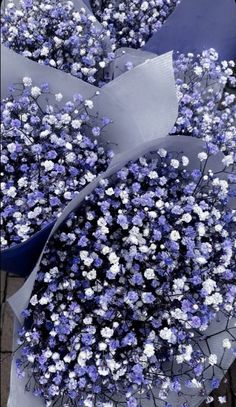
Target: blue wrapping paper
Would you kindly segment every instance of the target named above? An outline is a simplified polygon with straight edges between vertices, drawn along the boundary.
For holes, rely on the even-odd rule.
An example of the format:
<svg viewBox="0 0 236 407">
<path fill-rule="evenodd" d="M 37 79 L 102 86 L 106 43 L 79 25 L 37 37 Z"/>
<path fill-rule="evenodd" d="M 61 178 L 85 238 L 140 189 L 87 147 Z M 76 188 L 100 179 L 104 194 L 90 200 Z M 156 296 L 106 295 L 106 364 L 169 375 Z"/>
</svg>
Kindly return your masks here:
<svg viewBox="0 0 236 407">
<path fill-rule="evenodd" d="M 205 49 L 214 48 L 217 50 L 221 59 L 236 59 L 236 4 L 234 0 L 182 0 L 175 10 L 162 27 L 150 39 L 142 49 L 159 54 L 172 50 L 182 53 L 192 52 L 199 53 Z"/>
</svg>

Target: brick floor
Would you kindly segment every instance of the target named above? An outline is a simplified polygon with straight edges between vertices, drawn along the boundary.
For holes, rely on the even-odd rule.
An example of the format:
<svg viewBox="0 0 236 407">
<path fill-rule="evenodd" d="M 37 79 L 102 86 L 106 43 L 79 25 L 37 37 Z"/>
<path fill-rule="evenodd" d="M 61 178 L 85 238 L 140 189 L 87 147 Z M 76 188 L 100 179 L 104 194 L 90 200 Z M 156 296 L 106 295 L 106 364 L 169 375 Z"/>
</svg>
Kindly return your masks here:
<svg viewBox="0 0 236 407">
<path fill-rule="evenodd" d="M 1 407 L 7 407 L 7 402 L 9 390 L 10 367 L 11 361 L 11 344 L 12 340 L 13 318 L 12 312 L 5 300 L 20 288 L 24 281 L 23 279 L 11 275 L 6 277 L 6 273 L 2 272 L 1 275 L 1 342 Z M 208 404 L 204 403 L 201 407 L 236 407 L 236 363 L 235 361 L 226 378 L 222 382 L 221 386 L 215 394 L 216 396 L 221 395 L 227 395 L 227 404 L 221 404 L 216 401 L 214 403 Z"/>
</svg>

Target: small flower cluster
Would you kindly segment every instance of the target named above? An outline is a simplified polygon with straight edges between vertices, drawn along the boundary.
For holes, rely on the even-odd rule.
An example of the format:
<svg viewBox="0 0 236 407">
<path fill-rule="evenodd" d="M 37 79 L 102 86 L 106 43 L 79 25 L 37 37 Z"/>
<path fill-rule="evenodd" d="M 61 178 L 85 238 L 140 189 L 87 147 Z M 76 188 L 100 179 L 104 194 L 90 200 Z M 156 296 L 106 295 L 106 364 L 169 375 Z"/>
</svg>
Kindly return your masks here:
<svg viewBox="0 0 236 407">
<path fill-rule="evenodd" d="M 83 8 L 76 10 L 72 1 L 63 0 L 59 1 L 53 0 L 47 0 L 43 1 L 37 0 L 23 0 L 20 5 L 19 9 L 11 2 L 7 4 L 6 9 L 2 17 L 2 41 L 6 46 L 23 55 L 37 62 L 51 66 L 69 73 L 88 82 L 98 84 L 103 81 L 104 69 L 114 57 L 112 50 L 112 46 L 108 44 L 109 33 L 104 29 L 98 25 L 95 17 L 91 15 Z"/>
<path fill-rule="evenodd" d="M 92 0 L 91 5 L 95 14 L 105 29 L 109 30 L 111 37 L 115 39 L 116 46 L 126 46 L 134 48 L 139 48 L 144 45 L 154 32 L 158 30 L 179 2 L 181 0 L 151 0 L 147 1 L 143 0 L 135 0 L 117 1 L 107 0 L 103 1 L 97 0 Z"/>
<path fill-rule="evenodd" d="M 226 164 L 229 165 L 236 161 L 236 97 L 234 93 L 223 91 L 226 86 L 236 87 L 236 78 L 234 74 L 235 63 L 232 61 L 224 61 L 220 62 L 217 52 L 213 49 L 208 50 L 203 51 L 201 55 L 195 56 L 191 53 L 177 56 L 174 63 L 179 104 L 179 114 L 172 133 L 177 134 L 188 135 L 202 138 L 209 143 L 214 144 L 213 148 L 222 150 L 226 156 Z"/>
<path fill-rule="evenodd" d="M 65 205 L 72 199 L 74 195 L 100 173 L 106 169 L 113 154 L 98 144 L 97 138 L 101 133 L 103 127 L 110 122 L 107 118 L 102 119 L 100 128 L 95 122 L 90 111 L 93 107 L 93 100 L 84 100 L 80 94 L 74 96 L 74 100 L 68 102 L 62 107 L 57 106 L 57 101 L 61 102 L 63 94 L 50 95 L 48 85 L 32 86 L 31 78 L 25 77 L 22 84 L 16 85 L 11 90 L 9 97 L 2 102 L 1 107 L 2 122 L 1 155 L 1 162 L 3 167 L 1 188 L 2 194 L 2 212 L 1 216 L 2 224 L 1 242 L 3 247 L 24 241 L 58 216 Z M 56 99 L 54 106 L 50 105 L 46 99 L 50 96 Z M 90 137 L 86 136 L 89 127 L 92 133 Z"/>
<path fill-rule="evenodd" d="M 192 136 L 200 138 L 207 142 L 210 149 L 214 153 L 221 150 L 225 155 L 225 166 L 236 165 L 236 99 L 235 92 L 230 91 L 236 87 L 235 65 L 235 61 L 219 61 L 218 53 L 213 49 L 202 51 L 202 54 L 197 56 L 191 53 L 175 55 L 174 64 L 179 110 L 178 117 L 174 127 L 171 132 L 171 135 L 181 135 Z M 129 70 L 133 68 L 133 63 L 129 60 L 126 64 L 126 69 Z M 228 87 L 228 91 L 224 90 Z"/>
<path fill-rule="evenodd" d="M 169 391 L 181 392 L 180 374 L 167 375 L 163 363 L 173 360 L 180 366 L 186 366 L 194 372 L 193 376 L 185 379 L 185 385 L 192 389 L 200 389 L 204 394 L 204 382 L 202 374 L 208 364 L 214 367 L 219 363 L 215 354 L 205 355 L 196 344 L 220 309 L 228 315 L 234 312 L 236 293 L 235 281 L 236 275 L 236 215 L 227 205 L 231 186 L 230 181 L 220 179 L 210 171 L 206 173 L 200 169 L 190 170 L 188 157 L 161 150 L 128 164 L 109 180 L 104 179 L 79 209 L 78 214 L 74 214 L 52 239 L 45 253 L 29 305 L 23 314 L 29 323 L 20 330 L 19 343 L 22 347 L 22 357 L 16 361 L 19 376 L 26 375 L 26 366 L 35 395 L 44 398 L 48 407 L 61 398 L 68 407 L 78 404 L 88 407 L 114 407 L 121 401 L 129 407 L 139 407 L 139 400 L 154 397 L 153 388 L 158 385 L 159 390 L 156 396 L 159 400 L 166 400 Z M 223 349 L 231 348 L 231 337 L 223 339 Z M 217 380 L 213 378 L 211 387 L 216 387 Z M 201 162 L 205 153 L 198 154 Z"/>
</svg>

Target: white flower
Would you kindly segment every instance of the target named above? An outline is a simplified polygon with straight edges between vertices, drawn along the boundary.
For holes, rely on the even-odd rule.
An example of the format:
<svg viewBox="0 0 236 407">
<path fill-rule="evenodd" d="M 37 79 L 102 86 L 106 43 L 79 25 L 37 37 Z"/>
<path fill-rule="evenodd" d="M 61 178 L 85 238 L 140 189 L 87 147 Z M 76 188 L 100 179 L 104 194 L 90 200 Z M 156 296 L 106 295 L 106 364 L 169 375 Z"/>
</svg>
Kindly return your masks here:
<svg viewBox="0 0 236 407">
<path fill-rule="evenodd" d="M 106 65 L 107 64 L 103 61 L 99 62 L 99 64 L 100 68 L 104 69 Z"/>
<path fill-rule="evenodd" d="M 171 316 L 177 320 L 186 321 L 188 318 L 187 314 L 180 309 L 181 308 L 177 308 L 171 311 Z"/>
<path fill-rule="evenodd" d="M 61 93 L 57 93 L 56 95 L 55 93 L 55 98 L 57 102 L 59 102 L 63 99 L 63 95 Z"/>
<path fill-rule="evenodd" d="M 147 280 L 150 280 L 155 278 L 155 274 L 153 269 L 149 268 L 145 270 L 144 275 Z"/>
<path fill-rule="evenodd" d="M 194 378 L 194 379 L 191 380 L 191 384 L 193 388 L 201 388 L 202 386 L 202 384 Z"/>
<path fill-rule="evenodd" d="M 198 154 L 198 157 L 200 161 L 203 161 L 207 159 L 208 157 L 207 153 L 206 152 L 202 152 Z"/>
<path fill-rule="evenodd" d="M 142 11 L 146 11 L 147 10 L 149 6 L 147 1 L 144 1 L 141 5 L 141 7 L 140 7 Z"/>
<path fill-rule="evenodd" d="M 40 138 L 46 138 L 50 133 L 50 131 L 49 130 L 45 130 L 40 133 Z M 51 141 L 53 142 L 52 139 Z"/>
<path fill-rule="evenodd" d="M 115 264 L 115 263 L 119 262 L 119 258 L 117 257 L 116 253 L 112 252 L 109 254 L 109 261 L 111 264 Z"/>
<path fill-rule="evenodd" d="M 216 282 L 213 280 L 209 278 L 210 279 L 205 280 L 202 285 L 204 290 L 208 295 L 212 293 L 215 289 L 216 287 Z"/>
<path fill-rule="evenodd" d="M 229 339 L 228 338 L 224 338 L 226 339 L 223 339 L 222 344 L 223 344 L 223 348 L 228 349 L 230 349 L 232 345 Z"/>
<path fill-rule="evenodd" d="M 205 301 L 203 302 L 207 305 L 214 305 L 216 306 L 223 303 L 223 298 L 221 294 L 219 293 L 215 293 L 210 296 L 206 297 Z"/>
<path fill-rule="evenodd" d="M 30 87 L 32 84 L 32 79 L 29 77 L 24 77 L 23 79 L 23 83 L 25 87 Z"/>
<path fill-rule="evenodd" d="M 177 290 L 181 290 L 185 287 L 186 277 L 182 277 L 184 278 L 180 278 L 174 279 L 174 289 Z"/>
<path fill-rule="evenodd" d="M 69 162 L 75 162 L 76 158 L 76 156 L 74 152 L 71 152 L 67 154 L 66 157 L 66 161 Z"/>
<path fill-rule="evenodd" d="M 170 239 L 174 241 L 176 241 L 180 239 L 181 237 L 178 231 L 174 230 L 173 230 L 170 235 Z"/>
<path fill-rule="evenodd" d="M 198 256 L 196 259 L 196 261 L 199 262 L 197 263 L 202 265 L 207 263 L 207 262 L 206 258 L 202 256 Z"/>
<path fill-rule="evenodd" d="M 18 231 L 18 235 L 25 238 L 25 234 L 26 236 L 27 234 L 30 230 L 30 227 L 27 225 L 21 225 L 20 224 L 19 229 L 17 225 Z"/>
<path fill-rule="evenodd" d="M 66 113 L 62 115 L 61 118 L 61 122 L 65 124 L 69 124 L 71 122 L 71 118 L 69 114 Z"/>
<path fill-rule="evenodd" d="M 87 258 L 89 253 L 87 253 L 89 252 L 84 250 L 80 252 L 80 257 L 82 261 L 83 259 L 83 261 Z"/>
<path fill-rule="evenodd" d="M 83 319 L 83 323 L 86 325 L 91 325 L 92 323 L 92 318 L 91 317 L 87 317 Z"/>
<path fill-rule="evenodd" d="M 158 178 L 158 175 L 156 171 L 151 171 L 148 176 L 150 179 L 154 179 Z"/>
<path fill-rule="evenodd" d="M 107 346 L 108 345 L 104 342 L 100 342 L 99 345 L 99 350 L 102 351 L 106 350 Z"/>
<path fill-rule="evenodd" d="M 88 350 L 82 350 L 84 351 L 80 351 L 80 352 L 77 359 L 78 364 L 83 367 L 86 365 L 86 361 L 91 358 L 92 354 L 93 353 Z"/>
<path fill-rule="evenodd" d="M 166 327 L 160 331 L 160 336 L 162 339 L 167 341 L 171 343 L 175 343 L 176 337 L 173 333 L 172 330 Z"/>
<path fill-rule="evenodd" d="M 97 274 L 95 269 L 91 270 L 91 271 L 87 273 L 87 277 L 89 280 L 93 280 L 97 278 L 96 277 Z"/>
<path fill-rule="evenodd" d="M 214 229 L 218 232 L 221 232 L 223 228 L 223 226 L 219 224 L 215 225 Z"/>
<path fill-rule="evenodd" d="M 12 186 L 13 187 L 10 187 L 7 191 L 7 196 L 14 198 L 17 194 L 16 192 L 16 188 Z"/>
<path fill-rule="evenodd" d="M 164 202 L 163 201 L 159 199 L 158 202 L 157 200 L 155 206 L 160 209 L 164 206 Z"/>
<path fill-rule="evenodd" d="M 33 363 L 35 360 L 35 356 L 33 355 L 28 355 L 27 358 L 30 363 Z"/>
<path fill-rule="evenodd" d="M 145 355 L 149 358 L 151 357 L 155 354 L 155 350 L 153 344 L 146 344 L 144 350 Z"/>
<path fill-rule="evenodd" d="M 95 292 L 91 289 L 93 288 L 88 288 L 86 289 L 85 290 L 85 295 L 89 297 L 92 297 L 94 293 Z"/>
<path fill-rule="evenodd" d="M 219 395 L 218 400 L 220 403 L 221 404 L 225 404 L 226 402 L 226 396 L 220 396 Z"/>
<path fill-rule="evenodd" d="M 162 148 L 158 150 L 158 152 L 159 156 L 163 158 L 166 157 L 167 153 L 168 152 L 164 149 Z"/>
<path fill-rule="evenodd" d="M 28 118 L 28 115 L 26 114 L 22 114 L 21 119 L 23 122 L 27 122 Z"/>
<path fill-rule="evenodd" d="M 17 220 L 21 219 L 23 215 L 22 214 L 21 212 L 14 212 L 13 216 L 15 216 L 13 217 L 17 219 Z"/>
<path fill-rule="evenodd" d="M 14 153 L 16 150 L 16 144 L 15 143 L 11 143 L 7 145 L 7 148 L 10 153 Z"/>
<path fill-rule="evenodd" d="M 192 216 L 188 213 L 187 213 L 182 216 L 182 220 L 187 223 L 190 223 L 192 219 Z"/>
<path fill-rule="evenodd" d="M 73 195 L 70 191 L 66 191 L 68 192 L 65 192 L 63 196 L 64 196 L 65 199 L 70 200 L 72 199 Z"/>
<path fill-rule="evenodd" d="M 50 171 L 54 168 L 54 164 L 53 161 L 49 160 L 47 160 L 43 162 L 42 165 L 43 166 L 45 167 L 45 171 Z"/>
<path fill-rule="evenodd" d="M 42 55 L 40 56 L 48 56 L 49 52 L 49 48 L 45 46 L 43 46 L 40 54 Z"/>
<path fill-rule="evenodd" d="M 71 143 L 70 142 L 66 142 L 65 147 L 67 148 L 65 149 L 72 150 L 73 148 L 73 147 Z"/>
<path fill-rule="evenodd" d="M 30 300 L 31 305 L 35 306 L 38 302 L 38 299 L 36 294 L 34 295 L 33 296 Z"/>
<path fill-rule="evenodd" d="M 178 168 L 180 163 L 179 162 L 179 161 L 175 159 L 171 159 L 170 165 L 174 168 L 177 169 Z"/>
<path fill-rule="evenodd" d="M 48 359 L 51 358 L 52 354 L 51 350 L 49 349 L 48 349 L 44 352 L 44 356 Z"/>
<path fill-rule="evenodd" d="M 198 232 L 199 236 L 204 236 L 206 232 L 204 224 L 200 223 L 199 222 L 198 228 Z"/>
<path fill-rule="evenodd" d="M 221 265 L 218 266 L 213 270 L 214 274 L 221 274 L 225 272 L 225 267 Z"/>
<path fill-rule="evenodd" d="M 49 298 L 45 297 L 42 297 L 39 301 L 40 305 L 45 305 L 49 303 L 50 302 Z"/>
<path fill-rule="evenodd" d="M 233 164 L 234 163 L 234 159 L 232 154 L 225 156 L 223 160 L 222 158 L 222 163 L 227 167 Z"/>
<path fill-rule="evenodd" d="M 103 328 L 101 331 L 101 336 L 105 338 L 111 338 L 113 336 L 114 330 L 110 328 L 106 327 L 107 328 Z"/>
<path fill-rule="evenodd" d="M 86 104 L 84 105 L 90 109 L 93 109 L 93 105 L 94 107 L 93 101 L 89 100 L 85 100 L 84 104 Z"/>
<path fill-rule="evenodd" d="M 79 129 L 80 128 L 82 124 L 82 120 L 74 119 L 76 120 L 72 120 L 71 124 L 74 129 Z"/>
<path fill-rule="evenodd" d="M 197 76 L 201 76 L 203 71 L 202 67 L 198 66 L 194 67 L 194 72 Z"/>
<path fill-rule="evenodd" d="M 213 366 L 217 364 L 217 355 L 215 354 L 211 354 L 208 359 L 210 365 Z"/>
<path fill-rule="evenodd" d="M 41 95 L 41 91 L 39 87 L 35 86 L 31 88 L 31 95 L 36 98 Z"/>
<path fill-rule="evenodd" d="M 114 193 L 114 189 L 111 187 L 106 190 L 106 194 L 109 196 L 112 196 Z"/>
<path fill-rule="evenodd" d="M 118 263 L 114 264 L 113 264 L 110 269 L 110 272 L 115 275 L 119 273 L 120 269 L 120 267 Z"/>
<path fill-rule="evenodd" d="M 63 359 L 65 363 L 70 363 L 71 361 L 71 357 L 68 355 L 66 355 Z"/>
<path fill-rule="evenodd" d="M 182 162 L 183 166 L 187 166 L 189 164 L 189 160 L 188 157 L 184 156 L 182 156 Z"/>
<path fill-rule="evenodd" d="M 110 372 L 110 371 L 107 367 L 103 366 L 105 367 L 100 367 L 99 366 L 98 371 L 101 376 L 108 376 Z"/>
</svg>

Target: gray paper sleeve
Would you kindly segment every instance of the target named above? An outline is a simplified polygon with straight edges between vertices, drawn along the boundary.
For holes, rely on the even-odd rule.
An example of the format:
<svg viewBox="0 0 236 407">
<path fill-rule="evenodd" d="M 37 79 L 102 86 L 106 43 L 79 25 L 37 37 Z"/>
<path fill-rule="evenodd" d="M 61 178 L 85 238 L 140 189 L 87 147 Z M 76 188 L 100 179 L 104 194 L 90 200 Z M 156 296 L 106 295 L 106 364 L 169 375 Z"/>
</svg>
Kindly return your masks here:
<svg viewBox="0 0 236 407">
<path fill-rule="evenodd" d="M 52 93 L 56 93 L 61 92 L 64 97 L 64 101 L 70 100 L 76 92 L 82 94 L 85 98 L 89 98 L 93 96 L 97 90 L 96 87 L 80 79 L 56 69 L 33 61 L 9 49 L 3 45 L 1 45 L 1 98 L 4 99 L 8 94 L 8 86 L 17 83 L 22 83 L 22 77 L 30 77 L 35 85 L 39 85 L 46 82 L 50 85 L 50 89 Z"/>
</svg>

